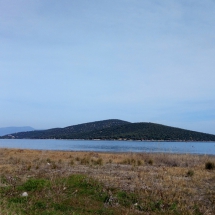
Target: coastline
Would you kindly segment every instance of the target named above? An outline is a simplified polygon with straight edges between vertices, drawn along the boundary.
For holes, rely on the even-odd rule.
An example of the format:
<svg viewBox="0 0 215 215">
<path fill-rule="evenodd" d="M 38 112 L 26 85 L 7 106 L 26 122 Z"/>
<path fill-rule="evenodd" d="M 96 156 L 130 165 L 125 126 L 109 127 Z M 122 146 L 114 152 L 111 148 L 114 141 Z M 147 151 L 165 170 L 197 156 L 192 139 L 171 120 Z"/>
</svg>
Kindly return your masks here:
<svg viewBox="0 0 215 215">
<path fill-rule="evenodd" d="M 76 139 L 58 138 L 17 138 L 13 137 L 9 138 L 6 138 L 2 136 L 0 136 L 0 139 L 4 140 L 12 140 L 10 139 L 17 140 L 63 140 L 80 141 L 130 141 L 147 142 L 210 142 L 215 143 L 215 141 L 213 140 L 186 140 L 181 139 L 174 140 L 176 139 L 170 140 L 171 139 L 166 140 L 162 139 L 155 140 L 157 139 Z"/>
</svg>

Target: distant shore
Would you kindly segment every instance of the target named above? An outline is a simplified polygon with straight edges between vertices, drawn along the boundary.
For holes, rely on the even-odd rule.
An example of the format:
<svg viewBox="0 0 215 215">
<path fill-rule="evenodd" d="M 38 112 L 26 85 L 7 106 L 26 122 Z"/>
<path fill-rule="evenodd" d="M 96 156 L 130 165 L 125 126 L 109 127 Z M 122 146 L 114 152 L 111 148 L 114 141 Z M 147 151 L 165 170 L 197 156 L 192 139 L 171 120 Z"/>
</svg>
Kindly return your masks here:
<svg viewBox="0 0 215 215">
<path fill-rule="evenodd" d="M 6 139 L 23 140 L 65 140 L 82 141 L 132 141 L 149 142 L 215 142 L 215 140 L 185 140 L 181 139 L 177 140 L 173 139 L 174 140 L 166 140 L 160 139 L 156 140 L 150 139 L 74 139 L 58 138 L 16 138 L 10 135 L 7 136 L 11 136 L 11 138 L 5 137 L 0 137 L 0 139 Z"/>
<path fill-rule="evenodd" d="M 39 130 L 24 132 L 20 132 L 7 135 L 1 138 L 30 139 L 64 139 L 77 140 L 75 139 L 84 140 L 121 140 L 154 141 L 211 141 L 215 141 L 215 135 L 178 128 L 160 124 L 148 122 L 141 122 L 133 123 L 122 120 L 116 119 L 108 119 L 99 121 L 89 122 L 81 124 L 69 126 L 62 128 L 56 128 L 44 130 Z"/>
</svg>

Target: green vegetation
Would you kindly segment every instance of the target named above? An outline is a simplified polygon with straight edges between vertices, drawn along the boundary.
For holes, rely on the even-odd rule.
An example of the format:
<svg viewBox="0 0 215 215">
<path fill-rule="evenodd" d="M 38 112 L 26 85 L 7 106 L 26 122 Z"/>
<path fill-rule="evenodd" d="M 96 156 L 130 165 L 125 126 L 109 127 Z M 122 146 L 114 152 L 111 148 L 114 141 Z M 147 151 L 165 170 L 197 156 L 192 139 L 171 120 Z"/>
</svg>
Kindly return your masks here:
<svg viewBox="0 0 215 215">
<path fill-rule="evenodd" d="M 159 199 L 154 202 L 152 199 L 145 199 L 137 191 L 133 192 L 128 192 L 112 188 L 105 189 L 101 183 L 89 177 L 82 175 L 72 175 L 68 177 L 50 179 L 38 178 L 30 179 L 23 183 L 11 184 L 9 180 L 2 178 L 1 181 L 5 186 L 0 188 L 0 192 L 1 196 L 0 205 L 3 214 L 29 214 L 33 215 L 40 214 L 44 215 L 53 214 L 51 215 L 90 214 L 138 214 L 145 211 L 150 212 L 155 212 L 161 214 L 169 213 L 167 214 L 179 214 L 177 207 L 177 203 L 165 203 L 165 200 Z M 28 196 L 22 196 L 22 191 L 28 191 Z"/>
<path fill-rule="evenodd" d="M 129 124 L 129 122 L 120 120 L 116 120 L 115 119 L 111 120 L 106 120 L 93 122 L 70 126 L 63 128 L 56 128 L 45 130 L 39 130 L 27 132 L 23 132 L 15 133 L 11 135 L 7 135 L 2 138 L 15 138 L 20 139 L 24 138 L 35 139 L 39 139 L 66 138 L 71 139 L 73 135 L 74 135 L 91 132 L 95 130 L 103 129 L 118 126 L 125 124 Z"/>
<path fill-rule="evenodd" d="M 208 161 L 207 163 L 206 161 L 205 168 L 206 169 L 211 170 L 215 169 L 215 164 L 212 162 Z"/>
<path fill-rule="evenodd" d="M 0 192 L 2 197 L 0 201 L 0 206 L 4 212 L 11 212 L 19 214 L 66 214 L 113 214 L 110 210 L 103 208 L 104 203 L 108 197 L 108 192 L 103 190 L 103 188 L 101 184 L 95 180 L 86 177 L 82 175 L 73 175 L 67 178 L 43 179 L 38 178 L 36 179 L 28 179 L 25 183 L 14 186 L 14 184 L 8 184 L 10 181 L 4 180 L 6 186 L 0 188 Z M 28 196 L 23 197 L 21 191 L 28 191 Z"/>
<path fill-rule="evenodd" d="M 122 164 L 126 164 L 135 166 L 139 166 L 143 164 L 143 161 L 139 159 L 137 160 L 133 158 L 131 159 L 128 158 L 124 160 L 120 163 Z"/>
<path fill-rule="evenodd" d="M 77 134 L 73 137 L 78 139 L 80 138 L 87 139 L 117 139 L 138 140 L 163 140 L 172 141 L 170 140 L 179 141 L 215 141 L 215 135 L 211 135 L 203 133 L 186 130 L 158 124 L 150 123 L 130 123 L 132 124 L 127 124 L 111 128 L 102 129 L 87 133 Z"/>
<path fill-rule="evenodd" d="M 8 215 L 47 214 L 53 215 L 82 214 L 126 214 L 130 215 L 139 214 L 161 215 L 168 214 L 192 215 L 215 214 L 215 171 L 213 171 L 215 160 L 215 156 L 197 155 L 187 155 L 153 153 L 112 153 L 49 151 L 35 150 L 6 149 L 0 149 L 0 196 L 0 214 Z"/>
<path fill-rule="evenodd" d="M 215 141 L 215 135 L 208 134 L 197 132 L 187 130 L 153 123 L 130 123 L 125 121 L 117 120 L 104 120 L 106 121 L 101 121 L 89 123 L 63 128 L 58 128 L 41 131 L 24 132 L 5 136 L 1 138 L 15 138 L 20 139 L 24 138 L 43 139 L 53 139 L 51 138 L 60 139 L 86 139 L 91 140 L 95 139 L 108 140 L 149 140 L 179 141 Z"/>
<path fill-rule="evenodd" d="M 188 170 L 187 175 L 186 173 L 187 177 L 192 177 L 194 175 L 194 171 L 192 170 Z"/>
</svg>

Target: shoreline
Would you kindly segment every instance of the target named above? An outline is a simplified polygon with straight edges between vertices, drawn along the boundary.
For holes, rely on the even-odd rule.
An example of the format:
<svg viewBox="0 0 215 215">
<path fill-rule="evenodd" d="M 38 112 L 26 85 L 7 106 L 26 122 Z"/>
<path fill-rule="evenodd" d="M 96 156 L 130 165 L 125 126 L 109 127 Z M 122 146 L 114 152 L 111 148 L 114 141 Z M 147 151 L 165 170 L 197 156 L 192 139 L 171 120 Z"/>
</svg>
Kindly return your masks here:
<svg viewBox="0 0 215 215">
<path fill-rule="evenodd" d="M 215 154 L 209 154 L 191 153 L 184 153 L 166 152 L 149 152 L 143 151 L 139 152 L 129 151 L 119 151 L 121 152 L 115 151 L 98 151 L 76 150 L 68 150 L 48 149 L 39 149 L 21 148 L 14 148 L 0 147 L 0 151 L 3 150 L 13 150 L 17 151 L 21 150 L 30 151 L 47 152 L 59 152 L 76 153 L 90 153 L 107 154 L 139 154 L 158 155 L 162 154 L 169 155 L 178 155 L 196 156 L 204 156 L 215 157 Z"/>
<path fill-rule="evenodd" d="M 56 138 L 40 138 L 42 139 L 34 138 L 4 138 L 0 137 L 0 140 L 60 140 L 81 141 L 129 141 L 146 142 L 189 142 L 210 142 L 215 143 L 215 141 L 207 140 L 161 140 L 163 139 L 157 140 L 153 140 L 137 139 L 72 139 Z"/>
</svg>

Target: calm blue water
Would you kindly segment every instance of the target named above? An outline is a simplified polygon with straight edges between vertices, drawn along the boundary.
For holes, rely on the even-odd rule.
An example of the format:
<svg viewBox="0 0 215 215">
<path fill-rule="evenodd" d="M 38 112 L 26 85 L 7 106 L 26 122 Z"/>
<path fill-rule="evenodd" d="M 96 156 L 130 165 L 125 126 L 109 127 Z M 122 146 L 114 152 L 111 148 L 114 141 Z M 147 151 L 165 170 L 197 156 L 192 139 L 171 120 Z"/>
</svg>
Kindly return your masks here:
<svg viewBox="0 0 215 215">
<path fill-rule="evenodd" d="M 99 141 L 77 140 L 32 140 L 22 139 L 18 140 L 10 139 L 0 139 L 0 148 L 14 148 L 29 149 L 52 150 L 56 150 L 79 151 L 89 151 L 112 152 L 155 152 L 176 153 L 180 153 L 201 154 L 208 154 L 215 155 L 215 142 L 158 142 L 136 141 Z"/>
</svg>

